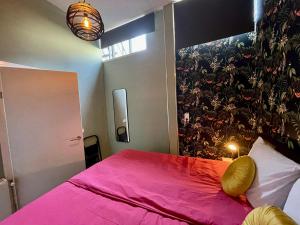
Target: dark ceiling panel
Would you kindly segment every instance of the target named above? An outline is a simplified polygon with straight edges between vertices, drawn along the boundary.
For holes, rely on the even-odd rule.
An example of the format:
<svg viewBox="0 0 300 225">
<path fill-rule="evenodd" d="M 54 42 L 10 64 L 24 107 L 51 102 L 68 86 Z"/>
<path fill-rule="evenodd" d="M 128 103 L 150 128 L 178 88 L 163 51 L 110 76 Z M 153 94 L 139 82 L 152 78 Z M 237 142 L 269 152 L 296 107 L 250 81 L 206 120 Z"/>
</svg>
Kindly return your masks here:
<svg viewBox="0 0 300 225">
<path fill-rule="evenodd" d="M 185 0 L 174 4 L 176 48 L 178 49 L 219 39 L 243 33 L 249 32 L 254 30 L 254 4 L 253 0 Z"/>
<path fill-rule="evenodd" d="M 152 13 L 145 16 L 126 24 L 116 28 L 107 32 L 105 32 L 101 38 L 101 47 L 104 48 L 112 45 L 138 36 L 144 34 L 150 33 L 155 31 L 155 20 L 154 13 Z"/>
</svg>

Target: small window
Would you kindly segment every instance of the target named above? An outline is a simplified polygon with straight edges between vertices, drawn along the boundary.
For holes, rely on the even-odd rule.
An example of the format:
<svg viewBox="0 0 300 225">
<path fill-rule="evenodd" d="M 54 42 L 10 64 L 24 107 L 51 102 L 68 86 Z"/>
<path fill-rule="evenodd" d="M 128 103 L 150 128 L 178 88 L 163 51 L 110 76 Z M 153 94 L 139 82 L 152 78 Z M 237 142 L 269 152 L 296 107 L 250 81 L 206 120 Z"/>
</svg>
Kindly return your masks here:
<svg viewBox="0 0 300 225">
<path fill-rule="evenodd" d="M 130 40 L 131 42 L 131 47 L 132 53 L 141 51 L 146 50 L 147 47 L 146 42 L 146 35 L 142 35 L 140 36 L 139 36 Z"/>
<path fill-rule="evenodd" d="M 148 49 L 147 48 L 147 43 L 146 34 L 139 36 L 113 45 L 102 49 L 102 55 L 103 61 L 108 61 L 108 60 L 116 58 L 134 53 Z"/>
<path fill-rule="evenodd" d="M 103 61 L 106 61 L 110 59 L 110 54 L 109 47 L 102 49 L 102 53 Z"/>
<path fill-rule="evenodd" d="M 127 41 L 126 41 L 119 43 L 116 44 L 112 46 L 113 53 L 112 54 L 113 58 L 122 57 L 120 56 L 126 55 L 130 53 L 130 47 L 128 39 Z"/>
</svg>

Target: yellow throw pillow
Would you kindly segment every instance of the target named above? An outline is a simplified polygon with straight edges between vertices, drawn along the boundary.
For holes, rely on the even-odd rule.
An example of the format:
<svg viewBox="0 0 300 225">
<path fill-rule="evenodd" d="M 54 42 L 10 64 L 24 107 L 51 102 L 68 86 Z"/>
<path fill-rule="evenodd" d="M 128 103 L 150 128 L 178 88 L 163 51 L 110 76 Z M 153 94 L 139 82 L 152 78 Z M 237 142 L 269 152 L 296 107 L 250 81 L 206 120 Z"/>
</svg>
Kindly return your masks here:
<svg viewBox="0 0 300 225">
<path fill-rule="evenodd" d="M 249 213 L 242 225 L 297 225 L 295 221 L 292 219 L 279 208 L 272 206 L 266 206 L 262 207 L 256 208 Z"/>
<path fill-rule="evenodd" d="M 230 164 L 222 178 L 221 183 L 222 183 L 222 187 L 225 193 L 233 197 L 237 197 L 243 194 L 249 189 L 252 184 L 255 177 L 256 169 L 254 160 L 251 157 L 247 156 L 242 156 Z"/>
</svg>

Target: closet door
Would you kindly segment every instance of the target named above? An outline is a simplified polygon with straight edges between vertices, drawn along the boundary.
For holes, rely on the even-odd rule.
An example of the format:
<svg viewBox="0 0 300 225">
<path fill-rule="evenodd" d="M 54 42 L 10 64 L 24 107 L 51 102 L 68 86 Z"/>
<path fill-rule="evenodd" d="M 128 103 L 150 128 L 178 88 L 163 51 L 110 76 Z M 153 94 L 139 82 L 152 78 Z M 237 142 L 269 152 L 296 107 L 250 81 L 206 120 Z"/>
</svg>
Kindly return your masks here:
<svg viewBox="0 0 300 225">
<path fill-rule="evenodd" d="M 77 76 L 75 73 L 70 73 L 24 69 L 14 69 L 4 68 L 2 74 L 3 96 L 6 114 L 7 128 L 13 172 L 16 184 L 19 206 L 23 206 L 84 169 L 84 157 L 79 99 L 78 91 Z"/>
</svg>

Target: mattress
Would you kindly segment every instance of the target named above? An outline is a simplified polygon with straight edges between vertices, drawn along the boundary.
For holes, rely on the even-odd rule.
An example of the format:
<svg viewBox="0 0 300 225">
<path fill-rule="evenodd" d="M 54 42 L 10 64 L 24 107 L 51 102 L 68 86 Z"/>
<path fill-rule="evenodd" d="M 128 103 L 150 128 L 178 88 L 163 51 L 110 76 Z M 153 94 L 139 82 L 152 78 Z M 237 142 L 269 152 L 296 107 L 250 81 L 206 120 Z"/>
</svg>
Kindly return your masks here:
<svg viewBox="0 0 300 225">
<path fill-rule="evenodd" d="M 171 225 L 184 224 L 225 225 L 240 225 L 246 216 L 252 209 L 245 197 L 237 198 L 231 198 L 222 191 L 220 180 L 228 165 L 226 162 L 185 157 L 156 153 L 150 153 L 134 150 L 125 150 L 84 171 L 25 207 L 1 223 L 1 225 L 94 225 L 105 225 L 120 224 L 124 225 L 147 224 Z"/>
</svg>

